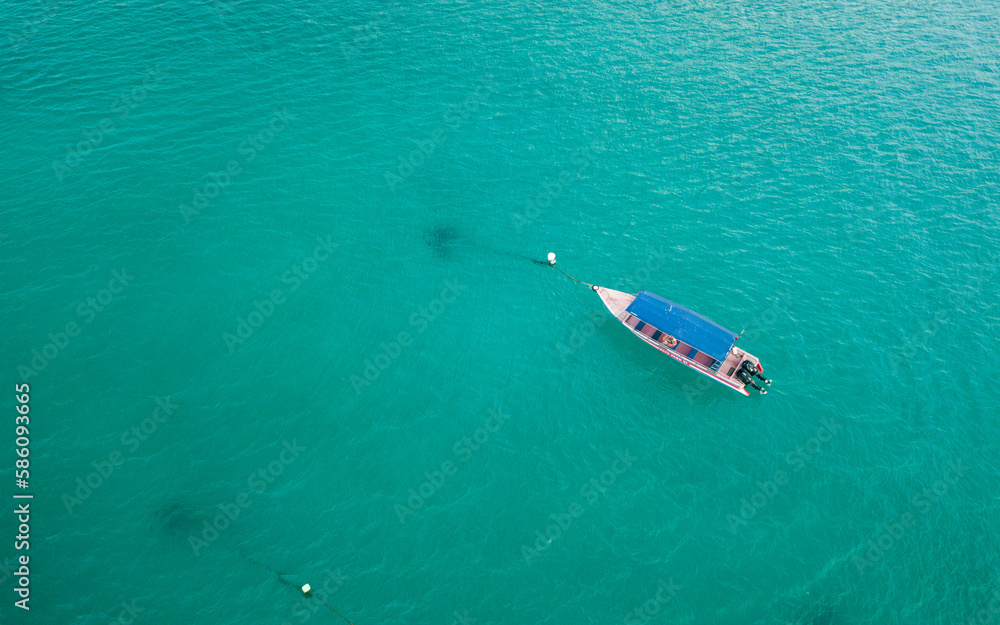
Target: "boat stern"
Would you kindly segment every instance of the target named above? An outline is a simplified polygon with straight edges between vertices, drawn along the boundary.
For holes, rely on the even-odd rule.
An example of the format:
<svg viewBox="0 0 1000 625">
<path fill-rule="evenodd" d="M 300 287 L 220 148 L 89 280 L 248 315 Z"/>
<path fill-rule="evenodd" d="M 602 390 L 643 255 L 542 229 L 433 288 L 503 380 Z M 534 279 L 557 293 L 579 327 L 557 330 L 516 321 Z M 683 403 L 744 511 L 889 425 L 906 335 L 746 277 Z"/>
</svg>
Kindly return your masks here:
<svg viewBox="0 0 1000 625">
<path fill-rule="evenodd" d="M 772 382 L 763 375 L 763 368 L 758 358 L 738 348 L 734 345 L 719 370 L 722 375 L 743 387 L 743 393 L 749 395 L 749 388 L 757 389 L 762 395 L 767 393 L 767 387 Z"/>
</svg>

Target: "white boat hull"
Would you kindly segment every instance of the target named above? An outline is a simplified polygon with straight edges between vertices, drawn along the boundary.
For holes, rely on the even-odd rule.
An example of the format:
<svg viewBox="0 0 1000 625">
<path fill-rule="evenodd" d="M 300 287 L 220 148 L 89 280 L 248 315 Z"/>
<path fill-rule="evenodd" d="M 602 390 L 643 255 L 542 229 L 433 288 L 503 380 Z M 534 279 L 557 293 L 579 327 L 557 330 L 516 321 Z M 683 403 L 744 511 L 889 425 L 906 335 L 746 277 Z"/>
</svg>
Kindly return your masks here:
<svg viewBox="0 0 1000 625">
<path fill-rule="evenodd" d="M 735 370 L 743 360 L 750 360 L 757 366 L 758 360 L 749 354 L 733 346 L 718 372 L 713 371 L 702 364 L 675 352 L 665 345 L 651 338 L 629 326 L 627 322 L 630 315 L 626 310 L 635 298 L 635 295 L 594 285 L 593 290 L 597 292 L 608 309 L 628 330 L 646 343 L 684 365 L 745 396 L 750 395 L 743 383 L 730 372 Z M 726 376 L 722 372 L 731 373 Z"/>
</svg>

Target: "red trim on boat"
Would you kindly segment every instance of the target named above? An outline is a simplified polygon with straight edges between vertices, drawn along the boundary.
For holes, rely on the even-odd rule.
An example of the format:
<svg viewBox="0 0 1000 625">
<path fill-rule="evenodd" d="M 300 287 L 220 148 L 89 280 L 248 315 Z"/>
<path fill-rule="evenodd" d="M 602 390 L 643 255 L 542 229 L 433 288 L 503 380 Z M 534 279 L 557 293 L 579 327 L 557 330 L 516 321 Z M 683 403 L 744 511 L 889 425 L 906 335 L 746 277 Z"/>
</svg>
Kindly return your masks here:
<svg viewBox="0 0 1000 625">
<path fill-rule="evenodd" d="M 698 364 L 691 360 L 677 354 L 672 350 L 652 340 L 641 332 L 636 332 L 633 328 L 629 327 L 630 331 L 645 342 L 665 354 L 684 365 L 748 397 L 750 393 L 741 385 L 737 384 L 726 378 Z"/>
</svg>

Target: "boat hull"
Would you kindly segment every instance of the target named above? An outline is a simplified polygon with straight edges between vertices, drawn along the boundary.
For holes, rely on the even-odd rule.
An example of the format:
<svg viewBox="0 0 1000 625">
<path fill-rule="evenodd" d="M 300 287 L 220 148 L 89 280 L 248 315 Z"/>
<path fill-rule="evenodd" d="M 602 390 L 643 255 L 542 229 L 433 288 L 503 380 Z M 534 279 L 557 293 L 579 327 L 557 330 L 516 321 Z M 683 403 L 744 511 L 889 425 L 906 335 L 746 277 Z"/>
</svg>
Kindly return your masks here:
<svg viewBox="0 0 1000 625">
<path fill-rule="evenodd" d="M 634 295 L 594 285 L 593 290 L 599 295 L 610 312 L 632 333 L 644 342 L 685 366 L 744 396 L 750 396 L 740 379 L 719 372 L 713 371 L 702 364 L 675 352 L 665 345 L 636 330 L 627 324 L 627 320 L 630 315 L 626 310 L 635 298 Z M 734 362 L 738 365 L 743 359 L 748 359 L 758 365 L 757 359 L 733 346 L 719 371 L 729 371 L 728 363 Z"/>
</svg>

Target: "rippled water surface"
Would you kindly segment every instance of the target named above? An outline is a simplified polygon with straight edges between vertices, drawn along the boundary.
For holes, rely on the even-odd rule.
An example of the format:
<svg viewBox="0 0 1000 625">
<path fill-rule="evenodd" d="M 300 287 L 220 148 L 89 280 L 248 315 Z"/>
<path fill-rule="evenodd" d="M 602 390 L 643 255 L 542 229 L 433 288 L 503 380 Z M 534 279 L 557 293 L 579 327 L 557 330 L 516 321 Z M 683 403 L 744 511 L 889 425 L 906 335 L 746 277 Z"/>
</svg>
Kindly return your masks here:
<svg viewBox="0 0 1000 625">
<path fill-rule="evenodd" d="M 981 0 L 900 3 L 316 2 L 41 2 L 0 6 L 2 345 L 8 416 L 13 414 L 13 385 L 26 377 L 32 389 L 31 612 L 16 610 L 11 575 L 2 572 L 2 622 L 102 625 L 134 612 L 135 623 L 337 623 L 340 618 L 293 587 L 307 581 L 354 624 L 652 623 L 837 625 L 998 621 L 1000 488 L 996 386 L 1000 308 L 998 8 Z M 774 383 L 768 396 L 743 397 L 701 379 L 628 335 L 588 289 L 537 263 L 550 250 L 574 278 L 624 290 L 650 289 L 744 333 L 740 345 L 760 357 Z M 0 516 L 4 558 L 14 556 L 10 512 Z M 10 467 L 13 431 L 0 432 Z"/>
</svg>

